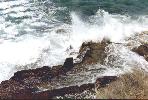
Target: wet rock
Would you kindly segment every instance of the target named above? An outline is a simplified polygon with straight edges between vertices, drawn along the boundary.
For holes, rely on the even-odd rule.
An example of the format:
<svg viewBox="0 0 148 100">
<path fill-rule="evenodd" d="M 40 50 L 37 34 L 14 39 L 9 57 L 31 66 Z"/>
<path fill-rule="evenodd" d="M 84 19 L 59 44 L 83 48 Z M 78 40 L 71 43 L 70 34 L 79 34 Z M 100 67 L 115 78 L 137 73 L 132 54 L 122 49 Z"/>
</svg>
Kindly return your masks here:
<svg viewBox="0 0 148 100">
<path fill-rule="evenodd" d="M 105 48 L 108 44 L 110 42 L 104 42 L 107 40 L 105 40 L 100 43 L 86 42 L 88 43 L 85 42 L 83 43 L 79 51 L 80 55 L 79 53 L 78 58 L 81 58 L 82 59 L 82 63 L 87 64 L 98 63 L 103 64 L 104 62 L 104 60 L 107 56 L 105 52 Z"/>
<path fill-rule="evenodd" d="M 64 67 L 66 71 L 68 71 L 74 67 L 73 58 L 67 58 L 65 61 L 63 66 L 62 67 L 63 69 Z"/>
<path fill-rule="evenodd" d="M 132 50 L 142 56 L 148 61 L 148 44 L 144 44 L 146 45 L 141 45 L 137 48 L 135 48 Z"/>
<path fill-rule="evenodd" d="M 64 29 L 60 29 L 56 30 L 56 33 L 66 33 L 68 32 Z"/>
<path fill-rule="evenodd" d="M 19 98 L 22 99 L 20 98 L 27 99 L 49 99 L 53 98 L 57 96 L 66 97 L 66 95 L 71 94 L 71 95 L 80 94 L 85 91 L 89 91 L 94 90 L 96 85 L 93 83 L 89 83 L 87 84 L 83 84 L 79 86 L 75 85 L 77 86 L 62 87 L 64 88 L 55 89 L 42 92 L 33 93 L 29 92 L 32 90 L 28 90 L 30 89 L 23 91 L 23 93 L 20 92 L 20 93 L 13 94 L 13 99 Z M 105 77 L 98 78 L 96 82 L 97 86 L 99 86 L 99 88 L 104 87 L 108 84 L 111 83 L 111 82 L 116 80 L 118 78 L 115 76 L 103 76 Z M 29 91 L 27 92 L 25 91 Z"/>
<path fill-rule="evenodd" d="M 32 77 L 41 77 L 45 76 L 43 77 L 47 76 L 52 78 L 53 77 L 52 70 L 50 67 L 46 66 L 43 66 L 45 67 L 35 69 L 25 70 L 20 71 L 16 72 L 12 78 L 11 79 L 19 82 L 23 81 L 25 79 Z"/>
<path fill-rule="evenodd" d="M 3 81 L 0 85 L 0 99 L 5 99 L 12 98 L 12 94 L 15 93 L 19 92 L 19 91 L 24 89 L 25 91 L 25 86 L 21 84 L 20 83 L 13 80 L 6 80 L 8 81 Z"/>
<path fill-rule="evenodd" d="M 23 98 L 24 99 L 49 99 L 53 98 L 57 96 L 66 97 L 66 95 L 71 94 L 71 95 L 80 94 L 85 91 L 93 91 L 95 88 L 95 84 L 93 83 L 89 83 L 87 84 L 83 84 L 79 86 L 78 85 L 74 86 L 65 87 L 57 89 L 50 90 L 42 92 L 32 93 L 30 93 L 30 91 L 32 90 L 29 90 L 23 91 L 23 93 L 20 92 L 20 93 L 13 94 L 13 99 L 17 99 L 15 98 L 19 99 Z M 105 77 L 98 78 L 96 84 L 97 82 L 97 86 L 98 84 L 101 89 L 101 87 L 105 87 L 105 86 L 113 81 L 114 81 L 118 78 L 115 76 L 103 76 Z M 29 93 L 26 93 L 26 91 L 28 91 Z"/>
<path fill-rule="evenodd" d="M 3 98 L 8 98 L 12 99 L 19 98 L 24 98 L 28 99 L 33 98 L 38 98 L 42 97 L 46 99 L 47 97 L 48 99 L 55 96 L 59 96 L 68 94 L 72 94 L 84 92 L 86 90 L 88 90 L 94 88 L 94 83 L 87 84 L 81 83 L 82 84 L 77 83 L 81 86 L 66 85 L 62 85 L 67 87 L 59 88 L 60 86 L 57 84 L 65 84 L 64 82 L 68 82 L 66 84 L 71 82 L 71 78 L 67 78 L 68 77 L 69 73 L 68 75 L 67 72 L 72 72 L 73 69 L 77 69 L 78 68 L 77 72 L 81 70 L 79 70 L 80 67 L 83 71 L 84 67 L 80 65 L 83 65 L 95 63 L 103 63 L 104 60 L 106 56 L 105 51 L 105 47 L 109 44 L 104 42 L 100 43 L 96 43 L 90 42 L 87 43 L 83 43 L 81 48 L 80 49 L 80 53 L 78 57 L 82 57 L 82 61 L 79 63 L 74 64 L 73 62 L 73 58 L 67 58 L 64 63 L 63 65 L 55 66 L 54 66 L 51 68 L 47 66 L 44 66 L 40 68 L 25 70 L 19 71 L 15 73 L 13 77 L 12 77 L 8 80 L 1 83 L 0 86 L 0 99 Z M 47 90 L 49 91 L 42 92 L 42 91 L 39 86 L 44 85 L 44 84 L 49 86 L 52 87 Z M 78 73 L 72 73 L 75 75 Z M 64 79 L 61 78 L 65 78 L 63 82 L 62 80 Z M 64 83 L 60 83 L 61 81 Z"/>
<path fill-rule="evenodd" d="M 13 94 L 13 97 L 11 98 L 16 99 L 47 99 L 45 100 L 50 99 L 56 96 L 63 96 L 67 94 L 70 94 L 81 93 L 86 90 L 89 90 L 94 89 L 94 84 L 92 83 L 93 84 L 89 83 L 91 84 L 84 84 L 80 86 L 71 86 L 58 89 L 50 90 L 42 92 L 34 93 L 30 93 L 30 91 L 28 90 L 24 91 L 22 91 L 22 92 L 26 92 L 26 93 L 21 93 L 20 91 L 20 93 Z M 29 92 L 28 94 L 27 91 Z"/>
<path fill-rule="evenodd" d="M 65 61 L 64 65 L 54 66 L 51 68 L 47 66 L 44 66 L 41 68 L 32 69 L 19 71 L 15 73 L 13 77 L 12 77 L 8 80 L 7 81 L 3 81 L 0 85 L 0 98 L 6 97 L 7 99 L 7 96 L 10 96 L 11 99 L 13 93 L 13 95 L 16 94 L 20 94 L 25 95 L 27 93 L 37 92 L 38 90 L 37 86 L 43 84 L 47 82 L 50 82 L 52 78 L 61 76 L 62 75 L 63 75 L 72 68 L 73 68 L 74 64 L 73 63 L 73 58 L 67 58 Z M 31 91 L 29 92 L 24 92 L 26 91 Z M 23 92 L 24 94 L 20 93 Z"/>
<path fill-rule="evenodd" d="M 96 89 L 104 87 L 110 83 L 117 80 L 119 78 L 116 76 L 103 76 L 105 77 L 98 78 L 95 83 L 95 88 L 98 88 Z"/>
</svg>

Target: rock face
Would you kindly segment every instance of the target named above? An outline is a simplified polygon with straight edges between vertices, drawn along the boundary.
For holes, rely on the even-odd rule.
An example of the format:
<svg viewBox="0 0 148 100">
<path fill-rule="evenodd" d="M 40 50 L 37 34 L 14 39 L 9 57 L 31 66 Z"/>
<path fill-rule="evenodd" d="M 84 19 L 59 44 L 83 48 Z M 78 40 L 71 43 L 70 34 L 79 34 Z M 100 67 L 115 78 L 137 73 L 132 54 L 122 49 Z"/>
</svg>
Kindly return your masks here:
<svg viewBox="0 0 148 100">
<path fill-rule="evenodd" d="M 135 48 L 132 50 L 142 56 L 148 61 L 148 44 L 144 44 L 146 45 L 141 45 L 137 48 Z"/>
</svg>

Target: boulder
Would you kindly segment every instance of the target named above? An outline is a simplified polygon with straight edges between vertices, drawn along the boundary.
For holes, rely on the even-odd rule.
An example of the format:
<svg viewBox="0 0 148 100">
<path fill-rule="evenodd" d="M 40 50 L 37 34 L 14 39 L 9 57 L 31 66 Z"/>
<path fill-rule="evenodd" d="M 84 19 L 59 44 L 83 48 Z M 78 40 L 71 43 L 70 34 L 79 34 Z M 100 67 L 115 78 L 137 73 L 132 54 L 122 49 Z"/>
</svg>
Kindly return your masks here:
<svg viewBox="0 0 148 100">
<path fill-rule="evenodd" d="M 77 58 L 80 58 L 82 63 L 87 64 L 98 63 L 103 64 L 104 63 L 104 59 L 107 57 L 107 53 L 106 55 L 105 50 L 106 46 L 108 46 L 109 42 L 105 42 L 105 40 L 100 43 L 90 42 L 84 42 L 81 47 L 79 51 L 79 54 Z"/>
<path fill-rule="evenodd" d="M 137 48 L 133 48 L 135 49 L 131 50 L 137 53 L 141 56 L 143 56 L 148 62 L 148 44 L 144 44 L 146 45 L 141 45 Z"/>
</svg>

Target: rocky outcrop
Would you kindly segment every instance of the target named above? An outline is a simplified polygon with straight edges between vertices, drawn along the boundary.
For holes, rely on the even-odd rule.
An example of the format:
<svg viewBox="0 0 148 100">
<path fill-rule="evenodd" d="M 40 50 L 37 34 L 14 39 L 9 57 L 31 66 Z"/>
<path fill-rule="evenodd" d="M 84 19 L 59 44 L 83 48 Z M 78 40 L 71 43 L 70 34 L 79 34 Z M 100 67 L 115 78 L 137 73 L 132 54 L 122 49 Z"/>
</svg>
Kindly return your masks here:
<svg viewBox="0 0 148 100">
<path fill-rule="evenodd" d="M 82 59 L 81 63 L 85 64 L 89 64 L 98 63 L 103 64 L 104 60 L 105 59 L 107 55 L 106 56 L 105 50 L 106 46 L 110 43 L 109 41 L 104 39 L 101 43 L 86 42 L 83 43 L 79 51 L 80 55 L 79 53 L 78 58 Z"/>
<path fill-rule="evenodd" d="M 38 93 L 33 92 L 33 93 L 28 90 L 26 94 L 26 91 L 20 92 L 13 94 L 12 98 L 15 99 L 43 99 L 47 100 L 51 98 L 53 98 L 57 96 L 63 97 L 67 97 L 67 98 L 69 97 L 65 95 L 72 94 L 79 93 L 79 94 L 87 90 L 90 91 L 92 91 L 92 93 L 95 88 L 95 83 L 87 83 L 89 84 L 85 84 L 78 86 L 79 85 L 73 86 L 71 86 L 57 89 L 45 91 L 43 92 L 36 92 Z M 101 89 L 101 87 L 105 87 L 108 84 L 116 80 L 118 78 L 115 76 L 103 76 L 105 77 L 98 78 L 97 80 L 97 84 Z"/>
<path fill-rule="evenodd" d="M 144 44 L 146 45 L 141 45 L 137 48 L 134 48 L 133 51 L 137 53 L 141 56 L 143 56 L 148 62 L 148 44 Z"/>
<path fill-rule="evenodd" d="M 12 98 L 12 94 L 15 94 L 19 93 L 23 94 L 25 93 L 26 94 L 39 91 L 37 87 L 35 87 L 39 84 L 41 84 L 45 82 L 51 81 L 52 78 L 57 77 L 60 75 L 63 75 L 68 71 L 74 66 L 73 63 L 73 58 L 67 58 L 65 61 L 64 65 L 54 66 L 51 68 L 47 66 L 45 66 L 41 68 L 26 70 L 19 71 L 15 73 L 13 77 L 10 78 L 10 80 L 4 81 L 0 84 L 0 98 Z M 21 93 L 22 91 L 23 93 Z"/>
<path fill-rule="evenodd" d="M 105 52 L 106 47 L 111 43 L 109 41 L 104 39 L 101 43 L 86 42 L 82 44 L 77 58 L 81 60 L 75 63 L 73 58 L 67 58 L 64 63 L 63 65 L 54 66 L 51 68 L 47 66 L 44 66 L 40 68 L 25 70 L 19 71 L 15 73 L 13 77 L 12 76 L 9 80 L 3 81 L 0 85 L 0 99 L 43 99 L 66 98 L 72 98 L 79 99 L 88 98 L 92 99 L 94 97 L 88 97 L 88 95 L 91 96 L 95 96 L 100 99 L 100 98 L 104 98 L 108 99 L 113 98 L 140 98 L 142 97 L 146 98 L 148 93 L 147 92 L 148 84 L 144 84 L 148 82 L 147 74 L 143 75 L 144 72 L 136 71 L 135 74 L 127 74 L 119 76 L 105 76 L 99 77 L 97 76 L 100 71 L 105 70 L 99 66 L 95 66 L 96 62 L 97 63 L 103 64 L 105 59 L 107 55 Z M 132 50 L 136 52 L 142 56 L 147 57 L 147 45 L 143 45 L 139 47 Z M 126 91 L 134 91 L 135 88 L 139 89 L 138 92 L 132 92 L 132 97 L 130 93 Z M 94 77 L 96 78 L 96 82 L 89 81 Z M 134 93 L 137 95 L 134 97 L 133 96 Z M 139 97 L 138 93 L 141 93 Z M 124 91 L 122 94 L 122 90 Z M 143 92 L 142 90 L 144 90 L 144 94 Z M 146 81 L 141 81 L 144 80 Z"/>
<path fill-rule="evenodd" d="M 83 70 L 84 72 L 84 69 L 88 69 L 87 65 L 95 63 L 103 63 L 103 59 L 105 59 L 106 55 L 104 51 L 105 51 L 105 47 L 106 47 L 108 43 L 103 42 L 99 43 L 87 42 L 89 43 L 83 43 L 80 49 L 80 51 L 78 57 L 82 59 L 83 60 L 79 62 L 74 64 L 73 62 L 73 58 L 68 58 L 66 59 L 64 65 L 54 66 L 51 68 L 47 66 L 44 66 L 40 68 L 34 69 L 24 70 L 16 72 L 13 77 L 6 81 L 3 81 L 0 85 L 0 99 L 24 98 L 35 98 L 44 97 L 50 99 L 48 98 L 52 98 L 55 96 L 62 96 L 66 94 L 71 94 L 83 92 L 86 90 L 90 90 L 90 89 L 94 88 L 94 83 L 89 84 L 85 83 L 79 84 L 81 86 L 76 86 L 69 82 L 73 82 L 70 80 L 76 77 L 70 77 L 71 72 L 74 75 L 78 75 L 76 74 L 82 73 L 80 69 L 79 71 L 79 68 Z M 42 92 L 42 86 L 45 86 L 48 85 L 48 91 L 44 92 Z M 57 84 L 66 84 L 61 87 Z M 77 71 L 73 71 L 76 69 L 78 69 Z M 70 74 L 67 74 L 68 71 Z"/>
<path fill-rule="evenodd" d="M 94 89 L 94 84 L 84 84 L 80 86 L 71 86 L 58 89 L 50 90 L 42 92 L 34 93 L 17 93 L 13 94 L 12 98 L 15 99 L 42 99 L 47 100 L 53 98 L 57 97 L 55 96 L 59 96 L 63 97 L 67 94 L 70 94 L 81 93 L 86 90 L 90 90 Z"/>
</svg>

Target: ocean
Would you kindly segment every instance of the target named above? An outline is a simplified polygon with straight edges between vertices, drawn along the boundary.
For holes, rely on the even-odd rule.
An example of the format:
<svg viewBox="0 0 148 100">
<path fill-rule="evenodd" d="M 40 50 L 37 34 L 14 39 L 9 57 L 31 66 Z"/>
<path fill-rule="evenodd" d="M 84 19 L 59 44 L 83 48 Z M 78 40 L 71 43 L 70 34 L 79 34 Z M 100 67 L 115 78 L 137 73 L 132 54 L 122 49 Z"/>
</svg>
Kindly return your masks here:
<svg viewBox="0 0 148 100">
<path fill-rule="evenodd" d="M 47 66 L 51 67 L 55 65 L 63 64 L 63 63 L 67 57 L 76 57 L 80 47 L 83 42 L 89 41 L 100 42 L 104 37 L 109 39 L 113 42 L 118 43 L 126 43 L 128 38 L 133 37 L 137 34 L 143 31 L 148 31 L 148 0 L 1 0 L 0 3 L 0 70 L 0 82 L 8 79 L 13 76 L 14 73 L 20 70 L 26 69 L 39 68 L 37 67 Z M 121 47 L 114 45 L 112 45 L 109 47 L 115 51 L 110 53 L 120 58 L 117 61 L 107 63 L 106 67 L 114 66 L 118 66 L 125 67 L 126 71 L 130 66 L 135 66 L 139 65 L 147 69 L 148 63 L 141 57 L 132 52 L 122 45 Z M 71 52 L 75 52 L 75 54 L 70 56 Z M 109 71 L 105 72 L 109 74 Z M 69 48 L 72 47 L 72 49 Z"/>
</svg>

